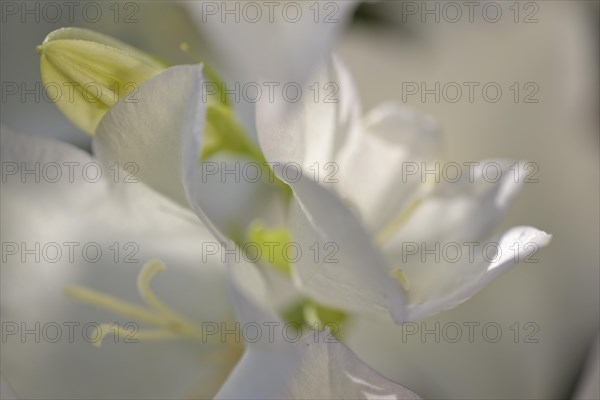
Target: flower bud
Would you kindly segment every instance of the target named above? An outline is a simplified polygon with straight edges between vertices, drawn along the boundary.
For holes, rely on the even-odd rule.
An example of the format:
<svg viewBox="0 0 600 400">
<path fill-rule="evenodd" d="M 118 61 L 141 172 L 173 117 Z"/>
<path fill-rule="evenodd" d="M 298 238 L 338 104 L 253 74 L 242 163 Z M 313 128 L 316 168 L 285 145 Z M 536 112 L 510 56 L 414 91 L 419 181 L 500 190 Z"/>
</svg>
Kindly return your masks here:
<svg viewBox="0 0 600 400">
<path fill-rule="evenodd" d="M 156 59 L 124 43 L 105 35 L 85 29 L 75 28 L 62 28 L 49 33 L 41 45 L 36 48 L 41 57 L 40 61 L 42 82 L 46 88 L 57 87 L 53 101 L 65 116 L 78 127 L 88 134 L 93 135 L 98 124 L 106 112 L 119 101 L 136 101 L 135 94 L 140 84 L 164 70 L 167 66 Z"/>
</svg>

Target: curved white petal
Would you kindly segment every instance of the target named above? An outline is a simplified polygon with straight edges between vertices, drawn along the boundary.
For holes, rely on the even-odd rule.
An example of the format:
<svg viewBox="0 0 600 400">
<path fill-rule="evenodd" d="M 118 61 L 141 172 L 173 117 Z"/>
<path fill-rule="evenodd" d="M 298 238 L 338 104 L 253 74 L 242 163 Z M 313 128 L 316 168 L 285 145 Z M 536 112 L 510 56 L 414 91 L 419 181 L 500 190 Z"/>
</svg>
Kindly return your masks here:
<svg viewBox="0 0 600 400">
<path fill-rule="evenodd" d="M 298 286 L 312 298 L 329 306 L 353 312 L 365 312 L 375 314 L 391 314 L 395 321 L 400 322 L 404 319 L 405 303 L 403 290 L 391 276 L 388 268 L 377 249 L 373 246 L 371 239 L 358 220 L 336 195 L 307 178 L 304 177 L 297 182 L 291 184 L 295 197 L 289 216 L 289 227 L 292 241 L 301 249 L 302 254 L 292 265 L 293 278 Z"/>
<path fill-rule="evenodd" d="M 217 395 L 217 399 L 337 399 L 341 398 L 364 399 L 418 399 L 419 397 L 409 390 L 385 378 L 362 362 L 346 346 L 336 341 L 326 330 L 317 335 L 312 332 L 301 340 L 296 329 L 287 330 L 280 320 L 275 316 L 268 303 L 268 290 L 259 269 L 253 264 L 230 264 L 231 288 L 237 313 L 243 324 L 257 323 L 263 327 L 263 337 L 259 343 L 248 343 L 246 352 Z M 273 325 L 272 338 L 268 335 L 265 322 Z"/>
<path fill-rule="evenodd" d="M 257 129 L 260 145 L 267 161 L 275 163 L 296 164 L 307 172 L 312 168 L 317 168 L 322 176 L 326 174 L 326 164 L 335 162 L 338 153 L 346 140 L 356 132 L 360 115 L 360 103 L 351 76 L 341 61 L 333 57 L 315 73 L 314 78 L 309 81 L 310 84 L 303 87 L 301 100 L 292 107 L 280 93 L 271 100 L 265 95 L 257 105 L 256 116 Z"/>
<path fill-rule="evenodd" d="M 215 398 L 219 399 L 379 399 L 419 399 L 419 396 L 408 389 L 384 377 L 366 365 L 347 347 L 331 338 L 327 331 L 315 337 L 309 336 L 294 344 L 286 344 L 292 351 L 286 352 L 257 350 L 250 347 Z"/>
<path fill-rule="evenodd" d="M 274 3 L 234 3 L 203 1 L 196 1 L 186 4 L 190 11 L 190 15 L 196 22 L 201 31 L 206 34 L 210 42 L 221 57 L 223 65 L 238 79 L 248 82 L 257 81 L 262 79 L 277 82 L 303 82 L 312 70 L 331 50 L 335 36 L 341 31 L 356 5 L 356 0 L 323 3 L 299 2 L 286 1 Z"/>
<path fill-rule="evenodd" d="M 486 269 L 490 262 L 485 260 L 483 254 L 490 260 L 495 256 L 487 253 L 499 244 L 503 255 L 516 253 L 516 245 L 529 246 L 520 251 L 530 251 L 546 244 L 549 238 L 546 234 L 531 228 L 531 243 L 518 240 L 508 243 L 496 240 L 488 240 L 491 234 L 497 227 L 512 201 L 519 191 L 526 176 L 526 163 L 506 160 L 484 160 L 470 172 L 464 174 L 457 183 L 445 180 L 435 186 L 435 190 L 424 198 L 405 224 L 389 239 L 383 243 L 382 250 L 388 265 L 392 268 L 399 268 L 406 279 L 408 288 L 408 320 L 416 320 L 453 307 L 466 300 L 483 287 L 501 271 L 513 264 L 503 259 L 503 267 L 492 272 Z M 506 235 L 515 234 L 513 230 Z"/>
<path fill-rule="evenodd" d="M 525 162 L 497 159 L 495 160 L 483 160 L 472 171 L 461 165 L 462 174 L 460 180 L 454 182 L 442 177 L 432 193 L 425 198 L 406 223 L 388 240 L 384 243 L 383 248 L 387 260 L 393 264 L 399 264 L 406 243 L 425 243 L 431 247 L 437 242 L 443 245 L 449 243 L 459 243 L 484 240 L 491 235 L 506 213 L 513 200 L 519 192 L 526 177 Z"/>
<path fill-rule="evenodd" d="M 158 296 L 175 309 L 195 321 L 222 321 L 232 316 L 231 306 L 226 295 L 225 270 L 218 260 L 209 257 L 203 264 L 203 243 L 215 241 L 193 214 L 139 183 L 112 183 L 112 171 L 103 169 L 104 179 L 92 182 L 94 167 L 100 164 L 88 154 L 69 145 L 12 133 L 2 130 L 1 157 L 4 166 L 17 165 L 18 173 L 5 176 L 1 191 L 2 243 L 15 243 L 33 250 L 38 242 L 41 250 L 51 242 L 62 249 L 62 256 L 54 262 L 54 253 L 38 252 L 39 260 L 33 252 L 22 259 L 22 253 L 3 252 L 1 272 L 1 316 L 3 328 L 17 323 L 18 333 L 8 336 L 2 347 L 1 368 L 3 376 L 18 396 L 24 398 L 179 398 L 198 395 L 201 383 L 214 382 L 221 371 L 210 357 L 212 351 L 219 351 L 220 347 L 187 341 L 115 343 L 110 335 L 99 350 L 83 337 L 84 324 L 136 322 L 98 308 L 69 299 L 64 294 L 65 286 L 82 285 L 143 306 L 135 287 L 136 277 L 143 263 L 152 258 L 161 258 L 167 266 L 166 272 L 156 278 L 153 287 Z M 52 164 L 63 165 L 63 178 L 51 184 L 48 180 L 53 170 L 44 167 Z M 102 250 L 102 257 L 95 262 L 95 252 L 90 251 L 88 260 L 83 258 L 82 248 L 88 244 Z M 39 167 L 39 180 L 31 173 L 24 177 L 19 173 L 25 169 L 32 171 Z M 31 333 L 22 338 L 22 327 L 36 332 L 36 322 L 39 340 Z M 55 331 L 51 324 L 59 324 L 61 336 L 54 344 Z M 73 259 L 69 258 L 66 242 L 74 243 Z M 70 181 L 65 163 L 72 163 L 74 172 Z M 72 340 L 67 324 L 74 324 Z M 89 165 L 87 175 L 81 175 L 84 165 Z M 139 322 L 139 329 L 151 328 Z"/>
<path fill-rule="evenodd" d="M 93 143 L 96 156 L 107 166 L 116 164 L 122 168 L 135 169 L 137 177 L 149 186 L 182 205 L 187 205 L 181 174 L 181 155 L 182 137 L 188 132 L 196 132 L 197 136 L 203 134 L 205 119 L 205 104 L 202 98 L 202 65 L 182 65 L 169 68 L 153 78 L 145 82 L 127 99 L 118 103 L 110 109 L 100 122 L 97 128 Z"/>
<path fill-rule="evenodd" d="M 453 307 L 467 300 L 488 284 L 495 278 L 519 262 L 526 262 L 530 260 L 535 260 L 535 255 L 540 248 L 546 246 L 551 239 L 551 235 L 532 227 L 514 227 L 496 240 L 481 243 L 475 252 L 472 260 L 468 259 L 466 246 L 463 246 L 463 256 L 459 262 L 452 262 L 447 258 L 441 257 L 439 262 L 421 263 L 415 260 L 404 271 L 410 283 L 407 321 L 416 321 Z M 491 251 L 482 253 L 481 248 L 488 244 L 492 244 Z"/>
<path fill-rule="evenodd" d="M 339 183 L 335 185 L 336 189 L 345 198 L 349 199 L 360 214 L 364 223 L 373 231 L 384 229 L 391 219 L 397 218 L 409 205 L 411 201 L 418 199 L 430 188 L 418 173 L 412 174 L 415 168 L 421 171 L 424 162 L 428 165 L 437 158 L 439 134 L 437 125 L 431 117 L 421 115 L 413 110 L 395 103 L 383 103 L 367 114 L 361 122 L 360 132 L 350 138 L 337 160 L 339 171 Z"/>
</svg>

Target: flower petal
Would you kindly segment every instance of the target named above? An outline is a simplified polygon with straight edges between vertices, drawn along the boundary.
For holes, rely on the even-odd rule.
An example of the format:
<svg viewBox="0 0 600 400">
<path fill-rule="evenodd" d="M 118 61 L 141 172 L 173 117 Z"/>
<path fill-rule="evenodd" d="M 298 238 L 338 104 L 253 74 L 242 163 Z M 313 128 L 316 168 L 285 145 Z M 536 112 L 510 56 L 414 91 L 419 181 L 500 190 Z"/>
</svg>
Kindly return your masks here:
<svg viewBox="0 0 600 400">
<path fill-rule="evenodd" d="M 296 283 L 306 294 L 327 306 L 353 312 L 365 312 L 375 314 L 391 315 L 395 321 L 400 322 L 404 319 L 405 303 L 403 290 L 391 276 L 388 268 L 377 249 L 373 245 L 369 236 L 358 220 L 336 195 L 322 186 L 312 182 L 309 178 L 303 177 L 297 182 L 291 184 L 295 198 L 289 214 L 289 224 L 292 241 L 302 250 L 302 255 L 292 265 L 293 277 Z"/>
<path fill-rule="evenodd" d="M 195 20 L 200 29 L 206 33 L 215 50 L 220 53 L 223 63 L 236 78 L 246 81 L 256 81 L 262 79 L 279 82 L 303 82 L 312 70 L 331 50 L 334 38 L 344 25 L 356 5 L 357 0 L 328 2 L 325 6 L 314 3 L 285 1 L 281 3 L 253 3 L 249 5 L 241 3 L 191 2 L 185 5 L 189 7 L 191 17 Z"/>
<path fill-rule="evenodd" d="M 475 252 L 473 260 L 464 259 L 456 264 L 442 257 L 438 263 L 414 264 L 404 270 L 411 284 L 409 292 L 409 300 L 407 321 L 413 321 L 420 320 L 444 310 L 452 308 L 467 300 L 488 284 L 495 278 L 519 262 L 526 260 L 550 242 L 551 235 L 532 227 L 515 227 L 496 240 L 489 242 L 497 249 L 494 255 L 479 251 Z M 463 247 L 463 255 L 467 254 L 466 246 Z M 423 272 L 419 274 L 419 267 Z"/>
<path fill-rule="evenodd" d="M 200 137 L 204 129 L 206 107 L 202 99 L 202 65 L 183 65 L 169 68 L 163 72 L 139 86 L 139 90 L 130 96 L 130 101 L 119 102 L 108 111 L 98 126 L 94 140 L 94 153 L 107 166 L 116 165 L 125 169 L 128 165 L 137 170 L 136 176 L 152 188 L 182 205 L 187 205 L 181 174 L 181 155 L 182 137 L 188 132 L 196 132 Z"/>
<path fill-rule="evenodd" d="M 273 313 L 268 303 L 268 289 L 259 271 L 255 265 L 237 263 L 230 265 L 232 290 L 237 312 L 243 324 L 253 323 L 265 327 L 265 323 L 270 323 L 274 327 L 272 338 L 267 335 L 258 343 L 247 343 L 247 349 L 244 355 L 217 395 L 217 399 L 300 399 L 337 399 L 341 398 L 388 399 L 419 399 L 417 395 L 402 386 L 387 379 L 366 365 L 344 345 L 336 341 L 328 331 L 309 335 L 301 339 L 294 334 L 289 334 L 277 317 Z"/>
<path fill-rule="evenodd" d="M 466 168 L 457 182 L 445 179 L 435 187 L 433 192 L 427 196 L 401 229 L 382 246 L 387 260 L 396 265 L 403 255 L 403 245 L 410 242 L 419 243 L 424 242 L 428 244 L 479 241 L 487 238 L 491 235 L 506 213 L 513 200 L 519 192 L 526 177 L 526 163 L 499 159 L 481 161 L 470 173 Z"/>
<path fill-rule="evenodd" d="M 408 174 L 413 168 L 423 169 L 423 163 L 430 163 L 438 157 L 438 127 L 431 117 L 421 115 L 410 109 L 394 103 L 384 103 L 373 110 L 362 120 L 360 133 L 352 137 L 344 147 L 337 161 L 339 172 L 339 183 L 336 188 L 344 198 L 350 199 L 359 212 L 365 225 L 373 231 L 384 228 L 385 224 L 390 223 L 390 216 L 395 217 L 401 214 L 415 200 L 423 196 L 431 186 L 425 183 L 420 174 Z"/>
<path fill-rule="evenodd" d="M 335 162 L 338 153 L 346 140 L 357 131 L 360 114 L 360 103 L 350 75 L 341 61 L 334 57 L 316 72 L 310 87 L 303 87 L 300 101 L 290 108 L 290 100 L 280 96 L 270 99 L 265 95 L 257 105 L 256 120 L 260 146 L 268 162 L 296 163 L 307 171 L 317 163 L 323 174 L 327 163 Z M 317 90 L 313 85 L 318 85 Z M 315 98 L 317 91 L 319 95 Z"/>
<path fill-rule="evenodd" d="M 407 319 L 411 321 L 424 318 L 446 309 L 452 308 L 471 297 L 493 279 L 500 272 L 515 264 L 503 259 L 503 268 L 488 271 L 489 260 L 494 259 L 494 254 L 487 254 L 487 249 L 493 251 L 499 245 L 503 256 L 515 254 L 516 246 L 521 246 L 521 252 L 530 253 L 534 246 L 541 247 L 547 243 L 549 236 L 533 228 L 523 232 L 531 235 L 531 243 L 515 241 L 508 243 L 490 238 L 521 188 L 523 181 L 527 176 L 526 163 L 507 160 L 483 160 L 470 171 L 465 170 L 457 183 L 446 179 L 437 185 L 432 193 L 424 199 L 407 221 L 382 247 L 385 259 L 393 267 L 400 268 L 408 283 L 408 301 L 410 310 Z"/>
<path fill-rule="evenodd" d="M 315 338 L 311 335 L 293 345 L 286 345 L 294 350 L 289 352 L 256 350 L 250 347 L 215 398 L 219 399 L 342 399 L 419 399 L 420 397 L 408 389 L 384 377 L 366 365 L 347 347 L 331 338 L 329 332 L 323 332 Z"/>
</svg>

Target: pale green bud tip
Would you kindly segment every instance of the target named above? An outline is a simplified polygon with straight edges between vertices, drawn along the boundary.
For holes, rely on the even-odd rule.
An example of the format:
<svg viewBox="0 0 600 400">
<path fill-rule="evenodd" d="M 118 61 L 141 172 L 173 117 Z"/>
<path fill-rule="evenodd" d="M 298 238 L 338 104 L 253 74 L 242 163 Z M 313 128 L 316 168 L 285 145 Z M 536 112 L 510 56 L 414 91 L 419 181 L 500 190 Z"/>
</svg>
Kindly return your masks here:
<svg viewBox="0 0 600 400">
<path fill-rule="evenodd" d="M 62 28 L 48 34 L 41 45 L 36 47 L 36 51 L 40 56 L 41 77 L 49 95 L 67 118 L 81 129 L 90 135 L 94 135 L 96 127 L 106 112 L 115 104 L 128 96 L 134 96 L 139 85 L 164 70 L 167 66 L 154 58 L 130 46 L 111 37 L 90 30 L 77 28 Z"/>
</svg>

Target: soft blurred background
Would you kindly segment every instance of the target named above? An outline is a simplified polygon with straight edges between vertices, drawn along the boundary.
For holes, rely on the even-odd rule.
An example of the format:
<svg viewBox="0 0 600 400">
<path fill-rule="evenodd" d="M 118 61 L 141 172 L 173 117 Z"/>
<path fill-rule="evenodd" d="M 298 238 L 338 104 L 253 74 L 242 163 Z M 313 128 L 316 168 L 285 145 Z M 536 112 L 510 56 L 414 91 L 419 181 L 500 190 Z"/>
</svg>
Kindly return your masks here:
<svg viewBox="0 0 600 400">
<path fill-rule="evenodd" d="M 467 9 L 458 2 L 464 15 L 455 23 L 453 9 L 444 14 L 445 2 L 416 2 L 386 1 L 361 4 L 334 47 L 353 73 L 365 111 L 382 101 L 395 100 L 435 116 L 444 132 L 444 160 L 460 162 L 499 157 L 529 160 L 539 165 L 538 182 L 525 185 L 502 228 L 518 225 L 533 225 L 554 235 L 551 245 L 536 255 L 540 263 L 519 265 L 460 307 L 425 321 L 427 328 L 437 323 L 494 322 L 507 329 L 498 344 L 479 340 L 455 343 L 413 340 L 401 341 L 402 328 L 372 321 L 357 321 L 347 342 L 359 356 L 386 376 L 404 384 L 426 398 L 594 398 L 598 392 L 598 342 L 599 322 L 600 220 L 598 44 L 598 1 L 497 2 L 504 13 L 497 23 L 487 22 L 480 11 L 490 2 L 478 2 L 473 23 L 468 20 Z M 139 2 L 138 23 L 127 24 L 106 18 L 93 25 L 82 20 L 28 23 L 2 16 L 0 65 L 3 96 L 0 113 L 2 124 L 24 133 L 52 136 L 89 149 L 89 138 L 72 126 L 51 103 L 5 94 L 5 82 L 25 83 L 29 89 L 39 81 L 39 61 L 34 49 L 49 31 L 64 26 L 83 26 L 110 34 L 174 63 L 189 63 L 195 61 L 179 50 L 179 43 L 187 42 L 218 70 L 221 60 L 206 31 L 191 19 L 185 5 L 159 2 Z M 457 103 L 416 95 L 403 98 L 403 84 L 409 82 L 424 83 L 429 87 L 450 82 L 479 82 L 473 102 L 468 102 L 466 89 Z M 536 323 L 538 343 L 514 343 L 508 327 L 514 324 Z M 502 99 L 494 104 L 484 100 L 480 89 L 486 82 L 497 82 L 503 89 Z M 538 103 L 524 103 L 527 82 L 536 84 Z M 514 102 L 509 86 L 518 81 L 520 88 L 519 102 Z M 241 106 L 242 117 L 252 126 L 251 109 Z M 439 8 L 439 22 L 423 11 Z M 516 23 L 514 9 L 520 10 Z"/>
</svg>

